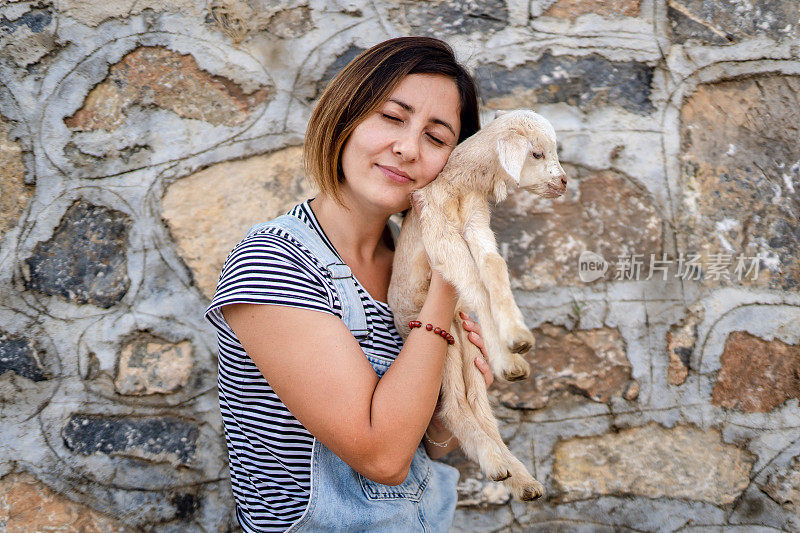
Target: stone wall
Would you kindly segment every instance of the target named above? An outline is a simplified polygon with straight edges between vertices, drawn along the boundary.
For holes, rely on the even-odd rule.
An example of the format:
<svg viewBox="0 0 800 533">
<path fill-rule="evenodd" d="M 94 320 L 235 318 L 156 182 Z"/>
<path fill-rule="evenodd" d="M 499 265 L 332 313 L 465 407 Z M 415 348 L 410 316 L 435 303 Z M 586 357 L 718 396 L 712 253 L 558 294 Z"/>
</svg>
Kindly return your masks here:
<svg viewBox="0 0 800 533">
<path fill-rule="evenodd" d="M 303 179 L 299 148 L 311 109 L 328 80 L 359 51 L 385 38 L 409 34 L 431 34 L 449 41 L 480 83 L 484 123 L 499 109 L 531 107 L 550 119 L 559 135 L 560 157 L 571 181 L 566 196 L 546 202 L 518 192 L 497 208 L 493 221 L 519 302 L 538 339 L 529 381 L 491 390 L 508 444 L 546 486 L 547 500 L 530 504 L 510 502 L 502 484 L 489 482 L 457 452 L 446 459 L 462 471 L 455 528 L 460 531 L 719 530 L 798 530 L 800 506 L 800 222 L 800 9 L 796 0 L 486 0 L 311 0 L 110 0 L 10 1 L 0 8 L 0 527 L 8 531 L 235 531 L 216 390 L 215 337 L 201 317 L 228 251 L 250 224 L 271 218 L 313 193 Z M 606 272 L 590 282 L 578 267 L 584 258 Z M 740 257 L 749 257 L 745 276 L 735 268 Z"/>
</svg>

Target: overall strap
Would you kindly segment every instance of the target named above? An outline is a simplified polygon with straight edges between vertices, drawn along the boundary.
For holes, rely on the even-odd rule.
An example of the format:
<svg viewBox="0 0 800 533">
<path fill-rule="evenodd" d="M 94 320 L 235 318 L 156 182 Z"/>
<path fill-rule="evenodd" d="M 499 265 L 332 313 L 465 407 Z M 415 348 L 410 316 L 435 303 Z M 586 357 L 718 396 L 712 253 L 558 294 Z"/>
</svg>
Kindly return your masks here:
<svg viewBox="0 0 800 533">
<path fill-rule="evenodd" d="M 340 300 L 343 316 L 343 321 L 357 340 L 361 341 L 367 339 L 369 332 L 367 328 L 366 317 L 362 302 L 357 290 L 356 281 L 349 267 L 340 260 L 326 245 L 318 234 L 298 218 L 290 215 L 283 215 L 273 220 L 255 225 L 248 231 L 247 236 L 268 227 L 277 227 L 289 233 L 306 247 L 319 261 L 325 268 L 334 285 Z"/>
</svg>

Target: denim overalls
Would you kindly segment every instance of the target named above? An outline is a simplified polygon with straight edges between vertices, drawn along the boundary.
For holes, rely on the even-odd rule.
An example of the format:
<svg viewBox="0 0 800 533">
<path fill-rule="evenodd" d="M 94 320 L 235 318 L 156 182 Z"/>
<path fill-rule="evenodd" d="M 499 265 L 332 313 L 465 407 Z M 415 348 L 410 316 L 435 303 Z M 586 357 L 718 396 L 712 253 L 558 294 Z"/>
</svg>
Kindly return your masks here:
<svg viewBox="0 0 800 533">
<path fill-rule="evenodd" d="M 441 462 L 431 460 L 422 444 L 416 449 L 406 481 L 396 486 L 384 485 L 368 479 L 353 469 L 318 440 L 314 438 L 312 455 L 310 499 L 305 514 L 287 531 L 294 532 L 340 531 L 401 532 L 409 531 L 442 532 L 448 531 L 454 517 L 457 495 L 458 470 Z M 269 226 L 276 226 L 290 233 L 327 267 L 342 305 L 344 322 L 359 341 L 369 336 L 364 309 L 349 267 L 326 246 L 317 233 L 296 217 L 285 214 L 272 221 L 254 226 L 250 229 L 249 234 Z M 392 361 L 387 358 L 364 354 L 380 378 L 387 371 Z"/>
</svg>

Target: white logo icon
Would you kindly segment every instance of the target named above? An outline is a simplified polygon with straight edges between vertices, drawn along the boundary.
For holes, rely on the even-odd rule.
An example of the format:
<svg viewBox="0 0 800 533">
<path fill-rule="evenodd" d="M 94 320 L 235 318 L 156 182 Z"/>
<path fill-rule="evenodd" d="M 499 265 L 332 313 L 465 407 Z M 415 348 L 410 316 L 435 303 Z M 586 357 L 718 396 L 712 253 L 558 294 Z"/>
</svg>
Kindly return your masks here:
<svg viewBox="0 0 800 533">
<path fill-rule="evenodd" d="M 608 264 L 602 256 L 594 252 L 588 251 L 583 251 L 579 258 L 579 277 L 581 281 L 588 283 L 603 277 L 608 268 Z"/>
</svg>

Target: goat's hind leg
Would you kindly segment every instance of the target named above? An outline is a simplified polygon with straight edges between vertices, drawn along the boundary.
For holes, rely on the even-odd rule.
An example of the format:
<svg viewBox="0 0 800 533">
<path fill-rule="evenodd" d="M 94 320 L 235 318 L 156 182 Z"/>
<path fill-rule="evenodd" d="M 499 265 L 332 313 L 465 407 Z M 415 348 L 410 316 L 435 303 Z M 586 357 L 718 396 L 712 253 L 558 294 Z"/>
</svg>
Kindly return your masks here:
<svg viewBox="0 0 800 533">
<path fill-rule="evenodd" d="M 515 497 L 521 501 L 528 501 L 536 499 L 542 496 L 544 490 L 542 484 L 533 477 L 525 466 L 510 451 L 500 435 L 498 424 L 490 403 L 483 376 L 474 364 L 474 360 L 480 353 L 478 348 L 468 341 L 466 332 L 462 332 L 464 343 L 462 373 L 467 400 L 475 419 L 482 429 L 496 444 L 502 451 L 507 469 L 511 476 L 503 481 Z"/>
<path fill-rule="evenodd" d="M 448 346 L 447 357 L 444 369 L 441 404 L 439 414 L 448 429 L 454 434 L 467 457 L 476 462 L 484 473 L 492 480 L 501 481 L 512 475 L 507 455 L 507 449 L 501 439 L 491 437 L 478 422 L 470 406 L 463 376 L 462 342 L 470 343 L 454 323 L 451 329 L 456 343 Z"/>
</svg>

